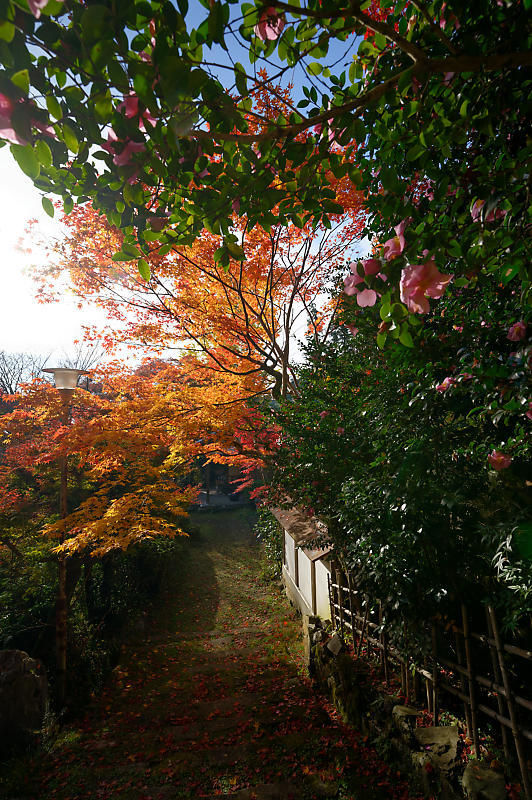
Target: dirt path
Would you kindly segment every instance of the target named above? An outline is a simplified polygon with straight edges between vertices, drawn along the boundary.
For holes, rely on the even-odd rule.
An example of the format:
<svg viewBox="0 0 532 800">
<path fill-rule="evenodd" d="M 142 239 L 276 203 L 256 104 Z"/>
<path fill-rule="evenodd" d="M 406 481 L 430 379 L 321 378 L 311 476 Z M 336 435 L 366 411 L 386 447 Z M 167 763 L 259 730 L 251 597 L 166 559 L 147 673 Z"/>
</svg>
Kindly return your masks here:
<svg viewBox="0 0 532 800">
<path fill-rule="evenodd" d="M 303 671 L 300 623 L 281 594 L 259 579 L 258 550 L 244 511 L 201 516 L 202 540 L 190 548 L 190 556 L 179 581 L 166 596 L 155 617 L 147 622 L 145 632 L 132 644 L 105 691 L 76 726 L 66 730 L 38 776 L 34 775 L 22 795 L 40 800 L 123 798 L 127 800 L 171 800 L 228 796 L 236 800 L 298 800 L 327 797 L 346 800 L 410 797 L 405 787 L 352 732 L 345 728 L 313 693 Z"/>
</svg>

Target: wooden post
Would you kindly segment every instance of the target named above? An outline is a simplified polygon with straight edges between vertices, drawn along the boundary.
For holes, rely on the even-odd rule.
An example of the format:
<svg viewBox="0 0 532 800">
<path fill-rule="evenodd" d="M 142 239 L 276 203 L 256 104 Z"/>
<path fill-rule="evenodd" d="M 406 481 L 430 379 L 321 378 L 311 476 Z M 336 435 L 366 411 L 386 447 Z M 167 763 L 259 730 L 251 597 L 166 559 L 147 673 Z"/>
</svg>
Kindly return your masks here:
<svg viewBox="0 0 532 800">
<path fill-rule="evenodd" d="M 405 669 L 405 688 L 404 690 L 405 698 L 409 703 L 410 699 L 410 681 L 408 660 L 408 656 L 406 654 L 405 657 L 404 663 Z M 406 629 L 406 625 L 404 622 L 403 627 L 403 652 L 408 654 L 407 638 Z"/>
<path fill-rule="evenodd" d="M 383 651 L 382 649 L 383 659 L 384 675 L 386 684 L 389 685 L 389 674 L 388 651 L 388 639 L 386 631 L 384 625 L 382 633 L 382 637 Z M 380 614 L 381 622 L 383 621 L 382 602 L 380 605 Z"/>
<path fill-rule="evenodd" d="M 313 559 L 311 562 L 310 560 L 311 578 L 311 599 L 312 611 L 313 615 L 316 615 L 317 611 L 316 580 L 316 563 Z"/>
<path fill-rule="evenodd" d="M 464 708 L 467 730 L 467 734 L 470 739 L 473 739 L 473 729 L 470 706 L 468 703 L 464 702 Z M 455 630 L 455 646 L 458 666 L 462 666 L 463 662 L 462 655 L 462 648 L 458 632 Z M 464 695 L 466 694 L 466 682 L 463 674 L 460 672 L 459 676 L 461 688 Z"/>
<path fill-rule="evenodd" d="M 439 726 L 439 713 L 438 690 L 438 674 L 437 651 L 437 632 L 435 622 L 432 625 L 432 650 L 433 664 L 432 675 L 433 679 L 432 694 L 432 699 L 433 721 L 434 726 Z"/>
<path fill-rule="evenodd" d="M 515 745 L 519 763 L 525 797 L 529 800 L 532 796 L 531 786 L 528 774 L 526 755 L 519 729 L 513 694 L 510 684 L 509 679 L 504 660 L 504 654 L 494 610 L 492 606 L 488 606 L 488 609 L 498 658 L 499 666 L 503 681 Z"/>
<path fill-rule="evenodd" d="M 413 680 L 412 684 L 413 688 L 413 700 L 415 704 L 418 700 L 420 692 L 420 678 L 419 673 L 415 669 L 413 676 Z"/>
<path fill-rule="evenodd" d="M 331 574 L 329 573 L 327 574 L 328 590 L 330 607 L 331 619 L 332 624 L 334 629 L 336 629 L 336 617 L 334 603 L 334 597 L 332 584 L 331 579 Z"/>
<path fill-rule="evenodd" d="M 355 647 L 355 620 L 353 606 L 353 601 L 351 580 L 351 576 L 349 572 L 346 573 L 348 588 L 348 594 L 350 617 L 353 648 Z"/>
<path fill-rule="evenodd" d="M 369 598 L 366 598 L 366 607 L 363 621 L 359 640 L 356 654 L 359 658 L 361 651 L 362 645 L 365 633 L 365 630 L 368 618 L 369 612 Z"/>
<path fill-rule="evenodd" d="M 462 622 L 466 660 L 466 665 L 468 676 L 471 720 L 472 732 L 472 736 L 476 757 L 480 758 L 480 751 L 477 716 L 476 694 L 471 649 L 471 642 L 469 628 L 469 621 L 465 604 L 462 604 Z"/>
<path fill-rule="evenodd" d="M 344 624 L 343 601 L 343 593 L 341 577 L 342 573 L 340 570 L 335 570 L 336 574 L 336 579 L 338 594 L 338 600 L 340 620 L 340 634 L 343 641 L 344 639 Z"/>
<path fill-rule="evenodd" d="M 384 667 L 384 646 L 383 642 L 382 621 L 383 617 L 382 610 L 382 604 L 380 600 L 378 602 L 378 611 L 379 625 L 381 628 L 379 635 L 379 640 L 383 646 L 380 650 L 379 656 L 380 666 L 383 671 Z"/>
<path fill-rule="evenodd" d="M 502 680 L 499 669 L 497 658 L 497 651 L 493 644 L 488 643 L 492 665 L 494 683 L 501 685 Z M 508 734 L 506 726 L 500 723 L 501 733 L 501 737 L 503 745 L 503 749 L 506 759 L 510 761 L 510 750 L 508 738 Z M 505 716 L 504 702 L 500 692 L 497 692 L 497 699 L 498 711 L 501 716 Z M 490 616 L 488 609 L 486 607 L 486 618 L 488 637 L 490 639 L 494 639 Z"/>
<path fill-rule="evenodd" d="M 426 677 L 425 679 L 425 685 L 427 701 L 427 708 L 430 714 L 431 712 L 432 714 L 433 706 L 433 698 L 431 689 L 430 682 Z"/>
</svg>

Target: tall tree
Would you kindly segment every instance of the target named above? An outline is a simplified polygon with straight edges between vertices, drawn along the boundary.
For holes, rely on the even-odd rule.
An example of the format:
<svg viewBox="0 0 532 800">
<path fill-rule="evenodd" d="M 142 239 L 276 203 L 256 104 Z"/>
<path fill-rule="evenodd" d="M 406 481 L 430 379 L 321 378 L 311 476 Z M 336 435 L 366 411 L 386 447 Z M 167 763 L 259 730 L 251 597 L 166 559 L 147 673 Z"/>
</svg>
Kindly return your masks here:
<svg viewBox="0 0 532 800">
<path fill-rule="evenodd" d="M 125 247 L 122 233 L 88 205 L 75 207 L 71 214 L 62 217 L 69 236 L 54 244 L 49 265 L 41 271 L 41 297 L 46 300 L 57 298 L 58 276 L 68 270 L 74 290 L 80 298 L 91 298 L 104 308 L 114 324 L 112 344 L 138 345 L 150 351 L 160 352 L 185 349 L 198 360 L 200 366 L 241 376 L 257 374 L 267 376 L 265 385 L 279 395 L 295 389 L 291 358 L 296 334 L 309 333 L 316 343 L 327 338 L 339 300 L 327 301 L 344 266 L 346 254 L 355 250 L 364 222 L 361 195 L 344 181 L 334 181 L 336 196 L 341 196 L 349 211 L 337 217 L 331 228 L 292 225 L 250 229 L 247 217 L 233 217 L 233 231 L 239 242 L 231 246 L 232 256 L 225 269 L 217 259 L 222 237 L 207 230 L 190 247 L 160 246 L 156 232 L 150 238 L 150 250 L 143 260 L 141 277 L 134 262 L 113 262 L 113 255 Z M 112 340 L 101 333 L 109 347 Z"/>
<path fill-rule="evenodd" d="M 0 395 L 15 395 L 21 385 L 29 382 L 34 378 L 39 375 L 49 356 L 43 356 L 20 352 L 16 352 L 0 351 Z"/>
</svg>

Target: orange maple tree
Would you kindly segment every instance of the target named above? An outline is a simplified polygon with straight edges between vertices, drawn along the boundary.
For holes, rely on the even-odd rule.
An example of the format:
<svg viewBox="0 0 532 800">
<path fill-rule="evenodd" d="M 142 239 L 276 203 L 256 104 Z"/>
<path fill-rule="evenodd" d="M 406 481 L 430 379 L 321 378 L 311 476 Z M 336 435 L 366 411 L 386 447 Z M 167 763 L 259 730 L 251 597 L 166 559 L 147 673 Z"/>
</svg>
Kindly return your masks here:
<svg viewBox="0 0 532 800">
<path fill-rule="evenodd" d="M 316 340 L 327 337 L 338 300 L 326 295 L 331 290 L 345 261 L 360 237 L 364 222 L 362 198 L 346 172 L 337 178 L 329 170 L 330 200 L 337 201 L 339 211 L 329 229 L 301 221 L 264 230 L 234 209 L 232 257 L 227 265 L 219 260 L 222 238 L 210 228 L 191 247 L 159 245 L 157 229 L 164 220 L 164 210 L 154 201 L 151 228 L 138 232 L 138 241 L 145 254 L 141 264 L 128 258 L 121 233 L 87 203 L 61 218 L 68 236 L 52 245 L 51 265 L 40 272 L 42 300 L 57 299 L 65 274 L 79 300 L 90 299 L 104 309 L 113 324 L 112 333 L 92 329 L 91 335 L 100 338 L 111 352 L 117 344 L 140 348 L 149 354 L 186 351 L 192 371 L 205 368 L 235 376 L 258 376 L 261 390 L 284 395 L 297 390 L 291 359 L 295 335 L 309 334 Z M 290 93 L 278 87 L 271 94 L 260 83 L 254 96 L 254 110 L 247 119 L 251 130 L 259 128 L 289 109 Z M 329 148 L 343 152 L 332 135 Z M 272 169 L 271 184 L 279 180 Z"/>
</svg>

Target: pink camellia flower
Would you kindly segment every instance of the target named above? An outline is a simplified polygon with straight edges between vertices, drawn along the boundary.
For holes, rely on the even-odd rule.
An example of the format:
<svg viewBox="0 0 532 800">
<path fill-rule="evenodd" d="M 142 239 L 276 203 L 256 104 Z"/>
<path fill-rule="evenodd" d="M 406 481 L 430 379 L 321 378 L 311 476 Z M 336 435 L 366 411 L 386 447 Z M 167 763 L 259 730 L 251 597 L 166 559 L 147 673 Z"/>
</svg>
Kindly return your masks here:
<svg viewBox="0 0 532 800">
<path fill-rule="evenodd" d="M 346 326 L 347 330 L 354 336 L 356 336 L 359 330 L 355 325 L 351 324 L 350 324 Z"/>
<path fill-rule="evenodd" d="M 485 200 L 476 200 L 471 207 L 471 216 L 473 221 L 477 221 L 480 217 L 481 210 L 485 203 Z"/>
<path fill-rule="evenodd" d="M 436 390 L 441 393 L 445 392 L 448 389 L 455 383 L 455 379 L 451 377 L 446 377 L 442 382 L 442 383 L 436 386 Z"/>
<path fill-rule="evenodd" d="M 262 13 L 258 23 L 254 29 L 256 36 L 262 41 L 274 41 L 280 36 L 285 26 L 285 22 L 284 15 L 278 13 L 276 7 L 267 7 Z"/>
<path fill-rule="evenodd" d="M 26 145 L 28 142 L 18 135 L 12 125 L 11 120 L 14 108 L 14 104 L 12 100 L 4 94 L 0 93 L 0 138 L 4 139 L 14 144 Z"/>
<path fill-rule="evenodd" d="M 144 131 L 146 130 L 145 123 L 147 123 L 151 126 L 155 126 L 156 120 L 148 109 L 141 110 L 139 106 L 139 101 L 138 97 L 134 92 L 130 92 L 129 95 L 125 96 L 123 101 L 117 106 L 117 110 L 122 111 L 128 119 L 139 117 L 139 129 Z"/>
<path fill-rule="evenodd" d="M 44 9 L 48 4 L 49 0 L 28 0 L 28 5 L 30 11 L 36 19 L 40 18 L 42 9 Z"/>
<path fill-rule="evenodd" d="M 484 218 L 484 222 L 493 222 L 497 219 L 504 219 L 508 212 L 506 209 L 496 208 L 492 208 Z M 474 221 L 479 221 L 482 209 L 486 205 L 486 200 L 476 200 L 471 207 L 471 216 Z"/>
<path fill-rule="evenodd" d="M 367 288 L 357 293 L 357 304 L 361 307 L 367 307 L 374 306 L 377 300 L 377 293 L 373 290 Z"/>
<path fill-rule="evenodd" d="M 232 212 L 236 214 L 238 214 L 240 209 L 240 201 L 238 198 L 234 198 L 231 204 Z"/>
<path fill-rule="evenodd" d="M 508 332 L 507 337 L 510 341 L 520 341 L 524 339 L 526 335 L 527 326 L 525 322 L 521 320 L 521 321 L 515 323 L 510 327 Z"/>
<path fill-rule="evenodd" d="M 344 278 L 344 292 L 349 296 L 356 296 L 358 307 L 363 307 L 374 306 L 377 300 L 378 293 L 372 289 L 368 288 L 361 289 L 357 288 L 360 283 L 364 283 L 364 278 L 358 274 L 357 267 L 357 262 L 351 262 L 350 267 L 352 273 Z M 368 275 L 376 274 L 372 270 L 378 270 L 382 267 L 380 261 L 376 259 L 371 259 L 361 262 L 363 267 Z M 381 276 L 385 281 L 387 276 Z"/>
<path fill-rule="evenodd" d="M 325 410 L 321 412 L 320 413 L 319 415 L 321 419 L 323 419 L 328 416 L 330 412 L 326 410 Z"/>
<path fill-rule="evenodd" d="M 344 278 L 344 291 L 348 296 L 352 296 L 358 293 L 357 285 L 365 280 L 356 272 L 356 266 L 355 262 L 352 262 L 351 267 L 351 274 Z"/>
<path fill-rule="evenodd" d="M 345 429 L 342 427 L 337 427 L 336 432 L 338 436 L 341 436 L 345 433 Z"/>
<path fill-rule="evenodd" d="M 491 466 L 497 471 L 501 471 L 501 470 L 509 467 L 512 462 L 512 458 L 505 454 L 500 451 L 494 449 L 488 456 L 488 460 Z"/>
<path fill-rule="evenodd" d="M 410 312 L 422 314 L 428 313 L 430 309 L 428 297 L 436 299 L 441 298 L 453 276 L 440 273 L 432 259 L 423 264 L 417 265 L 409 265 L 402 270 L 400 282 L 400 296 Z"/>
<path fill-rule="evenodd" d="M 11 122 L 13 112 L 16 104 L 8 97 L 0 92 L 0 138 L 7 140 L 14 144 L 26 145 L 29 143 L 19 135 L 14 129 Z M 32 126 L 44 134 L 57 138 L 53 127 L 42 122 L 38 119 L 33 117 L 30 120 Z M 25 103 L 30 109 L 30 113 L 36 107 L 34 101 L 25 101 L 21 99 L 16 103 Z"/>
<path fill-rule="evenodd" d="M 102 145 L 102 148 L 113 155 L 113 163 L 117 166 L 124 166 L 130 163 L 133 155 L 146 149 L 144 144 L 129 139 L 125 140 L 123 149 L 118 152 L 118 147 L 122 142 L 117 137 L 114 131 L 110 131 L 107 142 Z"/>
<path fill-rule="evenodd" d="M 124 147 L 121 152 L 114 155 L 113 162 L 116 166 L 124 166 L 130 163 L 132 156 L 136 153 L 145 151 L 145 145 L 141 143 L 130 140 L 127 140 Z"/>
<path fill-rule="evenodd" d="M 532 401 L 530 401 L 528 405 L 528 409 L 525 415 L 530 420 L 532 420 Z"/>
<path fill-rule="evenodd" d="M 396 236 L 386 241 L 383 246 L 383 255 L 388 260 L 395 258 L 403 252 L 405 245 L 404 231 L 408 222 L 406 219 L 393 228 L 396 232 Z"/>
<path fill-rule="evenodd" d="M 379 273 L 381 269 L 382 265 L 381 261 L 378 259 L 373 258 L 367 259 L 361 262 L 366 275 L 375 275 Z"/>
</svg>

